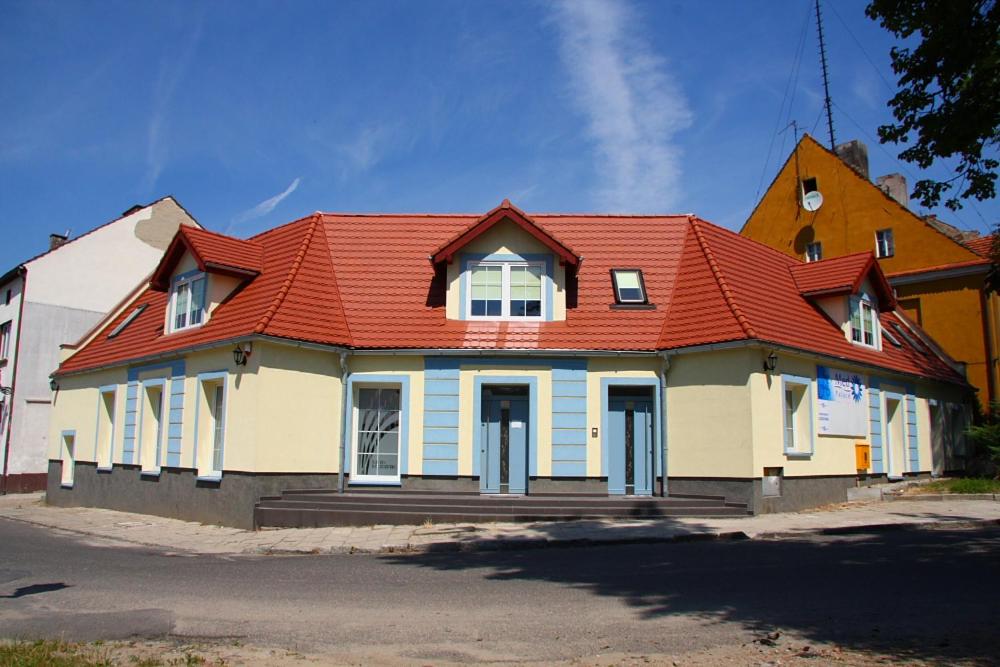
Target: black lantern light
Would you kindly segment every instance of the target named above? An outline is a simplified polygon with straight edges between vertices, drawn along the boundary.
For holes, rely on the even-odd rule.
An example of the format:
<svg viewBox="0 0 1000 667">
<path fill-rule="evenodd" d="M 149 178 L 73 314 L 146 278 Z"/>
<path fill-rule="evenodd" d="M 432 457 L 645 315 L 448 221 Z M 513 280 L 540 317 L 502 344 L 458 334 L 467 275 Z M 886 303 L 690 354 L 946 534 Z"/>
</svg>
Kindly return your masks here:
<svg viewBox="0 0 1000 667">
<path fill-rule="evenodd" d="M 233 351 L 233 358 L 236 366 L 245 366 L 252 352 L 252 345 L 248 343 L 244 346 L 237 344 Z"/>
<path fill-rule="evenodd" d="M 772 372 L 776 369 L 778 358 L 777 354 L 772 350 L 768 355 L 764 361 L 764 370 L 768 372 Z"/>
</svg>

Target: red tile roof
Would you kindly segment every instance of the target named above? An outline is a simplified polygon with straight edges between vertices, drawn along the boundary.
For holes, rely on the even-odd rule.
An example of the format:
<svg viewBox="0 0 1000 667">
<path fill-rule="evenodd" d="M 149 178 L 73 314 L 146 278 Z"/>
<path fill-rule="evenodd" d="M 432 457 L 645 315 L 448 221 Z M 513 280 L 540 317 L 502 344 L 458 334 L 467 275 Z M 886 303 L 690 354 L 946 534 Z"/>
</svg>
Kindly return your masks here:
<svg viewBox="0 0 1000 667">
<path fill-rule="evenodd" d="M 151 306 L 113 340 L 105 336 L 131 309 L 107 322 L 104 331 L 61 365 L 60 372 L 73 372 L 256 334 L 362 349 L 519 349 L 655 351 L 729 341 L 758 340 L 907 373 L 963 382 L 938 356 L 887 343 L 881 351 L 850 344 L 839 327 L 803 296 L 797 280 L 814 279 L 812 274 L 800 275 L 801 261 L 691 216 L 532 215 L 532 222 L 585 258 L 569 288 L 565 322 L 458 321 L 445 318 L 446 271 L 428 261 L 428 255 L 462 235 L 480 217 L 467 215 L 381 215 L 317 214 L 243 241 L 262 248 L 262 271 L 218 306 L 202 327 L 165 336 L 162 330 L 168 293 L 148 288 L 135 302 Z M 608 270 L 625 266 L 642 268 L 651 309 L 615 309 L 615 302 Z M 882 313 L 883 325 L 896 321 L 892 313 Z"/>
<path fill-rule="evenodd" d="M 981 236 L 964 242 L 964 245 L 974 252 L 986 258 L 990 258 L 992 254 L 993 243 L 995 239 L 995 235 L 988 235 L 986 236 Z"/>
<path fill-rule="evenodd" d="M 208 270 L 232 275 L 243 276 L 258 275 L 263 269 L 263 249 L 260 243 L 250 240 L 243 240 L 198 228 L 182 227 L 171 243 L 153 274 L 151 281 L 155 288 L 166 289 L 169 285 L 169 277 L 174 267 L 185 252 L 189 252 L 195 260 L 202 271 Z"/>
<path fill-rule="evenodd" d="M 856 293 L 866 278 L 870 280 L 880 299 L 880 307 L 884 310 L 891 310 L 895 305 L 892 291 L 871 250 L 824 260 L 796 265 L 791 268 L 793 278 L 801 294 L 810 297 L 827 296 Z"/>
</svg>

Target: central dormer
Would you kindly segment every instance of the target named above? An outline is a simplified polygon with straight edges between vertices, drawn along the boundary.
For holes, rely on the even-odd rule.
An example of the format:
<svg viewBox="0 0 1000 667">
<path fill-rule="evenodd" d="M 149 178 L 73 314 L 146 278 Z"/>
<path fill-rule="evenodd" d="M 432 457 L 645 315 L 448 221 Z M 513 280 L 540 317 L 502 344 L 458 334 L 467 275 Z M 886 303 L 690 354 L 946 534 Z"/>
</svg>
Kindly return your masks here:
<svg viewBox="0 0 1000 667">
<path fill-rule="evenodd" d="M 170 292 L 164 317 L 164 334 L 170 334 L 198 328 L 207 322 L 216 308 L 245 281 L 251 280 L 262 272 L 263 249 L 260 244 L 198 229 L 181 228 L 162 258 L 150 281 L 151 288 Z"/>
<path fill-rule="evenodd" d="M 528 323 L 562 321 L 566 319 L 567 278 L 574 275 L 582 260 L 577 254 L 508 200 L 500 204 L 432 253 L 430 259 L 438 271 L 446 271 L 448 289 L 446 311 L 448 319 L 472 321 L 498 321 Z"/>
</svg>

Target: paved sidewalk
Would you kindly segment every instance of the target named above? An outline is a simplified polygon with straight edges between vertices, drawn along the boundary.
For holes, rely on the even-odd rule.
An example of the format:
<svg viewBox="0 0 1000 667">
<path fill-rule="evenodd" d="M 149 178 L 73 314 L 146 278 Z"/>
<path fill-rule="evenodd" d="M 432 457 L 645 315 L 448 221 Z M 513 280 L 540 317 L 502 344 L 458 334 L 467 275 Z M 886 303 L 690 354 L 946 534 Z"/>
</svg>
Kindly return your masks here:
<svg viewBox="0 0 1000 667">
<path fill-rule="evenodd" d="M 983 499 L 968 500 L 956 499 L 912 500 L 908 502 L 854 502 L 813 511 L 729 518 L 680 518 L 630 521 L 608 520 L 533 523 L 441 524 L 418 526 L 391 526 L 284 529 L 250 531 L 95 508 L 58 508 L 45 505 L 43 494 L 0 496 L 0 517 L 97 538 L 179 552 L 222 555 L 420 552 L 552 547 L 577 545 L 727 539 L 764 539 L 820 533 L 833 534 L 916 527 L 1000 525 L 1000 501 Z"/>
</svg>

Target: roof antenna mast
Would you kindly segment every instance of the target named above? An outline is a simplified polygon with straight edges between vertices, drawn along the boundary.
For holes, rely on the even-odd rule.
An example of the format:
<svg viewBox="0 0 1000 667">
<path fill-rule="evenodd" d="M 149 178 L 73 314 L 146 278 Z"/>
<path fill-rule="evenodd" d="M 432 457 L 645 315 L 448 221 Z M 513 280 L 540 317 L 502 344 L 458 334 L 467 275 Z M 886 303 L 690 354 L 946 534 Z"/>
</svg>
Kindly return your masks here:
<svg viewBox="0 0 1000 667">
<path fill-rule="evenodd" d="M 832 151 L 836 149 L 834 134 L 832 112 L 832 104 L 829 89 L 829 80 L 824 37 L 820 7 L 820 0 L 815 0 L 816 15 L 819 43 L 819 51 L 825 96 L 825 103 L 830 141 L 830 147 Z"/>
</svg>

